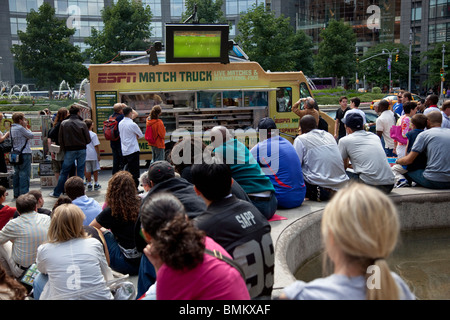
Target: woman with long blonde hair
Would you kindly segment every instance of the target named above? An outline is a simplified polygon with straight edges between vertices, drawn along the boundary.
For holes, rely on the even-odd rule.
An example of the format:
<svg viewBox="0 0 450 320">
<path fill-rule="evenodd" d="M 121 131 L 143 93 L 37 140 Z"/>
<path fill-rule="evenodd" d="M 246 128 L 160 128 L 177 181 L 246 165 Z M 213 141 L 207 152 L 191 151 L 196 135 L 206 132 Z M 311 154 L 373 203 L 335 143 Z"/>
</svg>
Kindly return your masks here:
<svg viewBox="0 0 450 320">
<path fill-rule="evenodd" d="M 107 244 L 110 258 L 110 265 L 112 269 L 123 274 L 136 275 L 138 274 L 142 253 L 137 250 L 134 239 L 134 228 L 138 215 L 141 202 L 141 198 L 137 195 L 134 179 L 130 172 L 126 171 L 119 171 L 113 175 L 109 181 L 105 200 L 107 206 L 89 225 L 102 230 Z"/>
<path fill-rule="evenodd" d="M 112 280 L 112 274 L 107 262 L 101 242 L 87 235 L 83 226 L 84 214 L 80 208 L 73 204 L 66 203 L 59 206 L 54 210 L 47 235 L 48 241 L 38 247 L 36 260 L 37 268 L 41 272 L 35 280 L 33 285 L 34 289 L 34 300 L 103 300 L 114 299 L 105 281 Z"/>
<path fill-rule="evenodd" d="M 395 249 L 400 231 L 400 224 L 396 208 L 390 198 L 382 192 L 370 186 L 358 183 L 351 183 L 348 187 L 341 189 L 325 207 L 321 224 L 321 231 L 327 259 L 331 260 L 332 274 L 327 277 L 316 279 L 308 283 L 299 280 L 285 288 L 283 296 L 290 299 L 307 300 L 317 300 L 321 299 L 336 300 L 412 300 L 416 298 L 401 277 L 391 270 L 386 260 Z"/>
</svg>

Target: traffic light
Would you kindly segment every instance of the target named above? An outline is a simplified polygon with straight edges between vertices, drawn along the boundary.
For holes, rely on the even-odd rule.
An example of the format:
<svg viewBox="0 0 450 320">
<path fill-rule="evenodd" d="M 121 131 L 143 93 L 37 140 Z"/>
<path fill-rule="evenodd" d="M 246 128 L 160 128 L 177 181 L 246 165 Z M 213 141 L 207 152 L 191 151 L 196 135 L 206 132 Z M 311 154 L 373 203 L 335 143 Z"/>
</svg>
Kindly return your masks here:
<svg viewBox="0 0 450 320">
<path fill-rule="evenodd" d="M 398 62 L 399 56 L 400 55 L 396 54 L 396 62 Z"/>
<path fill-rule="evenodd" d="M 440 76 L 441 78 L 444 77 L 444 68 L 441 68 L 440 71 Z"/>
</svg>

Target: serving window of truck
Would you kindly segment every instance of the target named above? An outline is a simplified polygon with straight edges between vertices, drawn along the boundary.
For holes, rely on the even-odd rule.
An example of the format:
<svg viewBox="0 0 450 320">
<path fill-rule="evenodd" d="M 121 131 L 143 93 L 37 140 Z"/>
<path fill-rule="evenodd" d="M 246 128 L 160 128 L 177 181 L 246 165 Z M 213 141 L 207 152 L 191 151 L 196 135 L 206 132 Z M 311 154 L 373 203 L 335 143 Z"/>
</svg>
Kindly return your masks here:
<svg viewBox="0 0 450 320">
<path fill-rule="evenodd" d="M 191 132 L 200 129 L 203 133 L 217 125 L 223 125 L 230 129 L 255 130 L 260 119 L 268 116 L 274 119 L 280 132 L 291 139 L 296 135 L 300 119 L 291 110 L 293 104 L 301 97 L 312 96 L 307 81 L 302 72 L 265 72 L 257 62 L 244 61 L 227 63 L 217 62 L 173 63 L 147 64 L 106 64 L 89 66 L 92 115 L 100 142 L 100 151 L 103 158 L 112 158 L 109 141 L 105 140 L 102 131 L 103 123 L 113 112 L 114 103 L 122 102 L 136 110 L 139 115 L 135 120 L 144 134 L 147 117 L 154 105 L 160 105 L 163 111 L 160 117 L 166 127 L 166 142 L 171 142 L 174 130 L 181 129 Z M 141 159 L 151 159 L 151 150 L 144 138 L 139 143 L 141 151 Z"/>
</svg>

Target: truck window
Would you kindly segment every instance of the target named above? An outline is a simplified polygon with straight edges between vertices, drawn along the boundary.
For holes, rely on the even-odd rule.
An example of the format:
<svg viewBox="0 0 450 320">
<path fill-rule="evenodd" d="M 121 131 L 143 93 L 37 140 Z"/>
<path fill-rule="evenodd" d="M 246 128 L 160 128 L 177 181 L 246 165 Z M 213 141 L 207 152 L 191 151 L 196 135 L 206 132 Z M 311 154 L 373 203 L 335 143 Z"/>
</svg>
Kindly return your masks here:
<svg viewBox="0 0 450 320">
<path fill-rule="evenodd" d="M 302 82 L 300 85 L 300 98 L 303 98 L 312 97 L 311 93 L 309 91 L 308 87 L 305 82 Z"/>
<path fill-rule="evenodd" d="M 276 96 L 276 100 L 277 112 L 291 112 L 292 106 L 292 88 L 290 87 L 278 87 L 277 90 Z"/>
<path fill-rule="evenodd" d="M 160 105 L 162 109 L 181 108 L 188 108 L 192 109 L 194 107 L 195 97 L 194 92 L 159 92 L 157 93 L 138 93 L 126 94 L 122 95 L 121 101 L 136 110 L 140 113 L 149 113 L 154 105 Z"/>
<path fill-rule="evenodd" d="M 200 91 L 198 92 L 197 93 L 197 102 L 198 108 L 220 108 L 221 106 L 222 97 L 221 96 L 221 92 L 216 92 L 210 91 L 212 92 L 206 91 Z"/>
<path fill-rule="evenodd" d="M 268 105 L 268 92 L 266 91 L 245 91 L 244 94 L 244 106 L 247 107 L 267 107 Z"/>
<path fill-rule="evenodd" d="M 226 107 L 241 107 L 243 106 L 242 101 L 242 92 L 240 91 L 223 91 L 223 106 Z"/>
</svg>

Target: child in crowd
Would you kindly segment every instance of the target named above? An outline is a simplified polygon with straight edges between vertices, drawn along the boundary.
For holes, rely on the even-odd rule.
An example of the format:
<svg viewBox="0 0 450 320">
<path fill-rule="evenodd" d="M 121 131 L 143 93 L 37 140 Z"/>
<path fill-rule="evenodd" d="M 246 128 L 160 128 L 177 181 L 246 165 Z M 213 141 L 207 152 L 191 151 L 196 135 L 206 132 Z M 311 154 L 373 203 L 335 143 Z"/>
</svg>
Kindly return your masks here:
<svg viewBox="0 0 450 320">
<path fill-rule="evenodd" d="M 407 166 L 403 166 L 398 164 L 392 165 L 392 170 L 396 179 L 395 188 L 403 187 L 409 187 L 410 185 L 404 175 L 407 172 L 425 168 L 427 160 L 426 156 L 423 152 L 415 159 L 413 163 Z M 413 145 L 418 135 L 426 129 L 427 123 L 427 118 L 424 114 L 416 113 L 411 119 L 411 125 L 412 129 L 405 134 L 408 140 L 406 147 L 406 155 L 410 152 Z"/>
<path fill-rule="evenodd" d="M 85 174 L 87 185 L 88 192 L 92 190 L 91 173 L 93 173 L 94 181 L 94 190 L 97 190 L 101 188 L 101 186 L 98 182 L 98 173 L 100 169 L 100 163 L 99 165 L 100 158 L 100 154 L 99 147 L 100 143 L 97 134 L 93 132 L 93 121 L 90 119 L 84 119 L 85 122 L 89 130 L 91 141 L 86 147 L 86 155 Z"/>
</svg>

